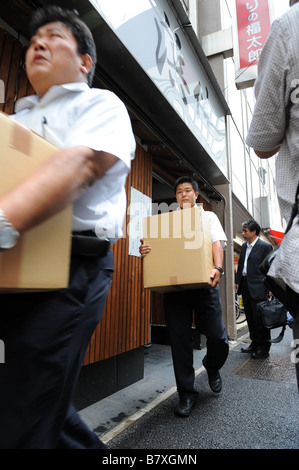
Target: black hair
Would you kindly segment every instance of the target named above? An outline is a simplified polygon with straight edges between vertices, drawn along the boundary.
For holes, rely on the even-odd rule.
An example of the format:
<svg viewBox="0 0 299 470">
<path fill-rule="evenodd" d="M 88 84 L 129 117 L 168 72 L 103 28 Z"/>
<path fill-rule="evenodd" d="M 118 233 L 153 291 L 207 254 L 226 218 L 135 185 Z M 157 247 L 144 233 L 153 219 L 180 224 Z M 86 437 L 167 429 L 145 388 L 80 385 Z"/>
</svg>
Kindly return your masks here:
<svg viewBox="0 0 299 470">
<path fill-rule="evenodd" d="M 93 65 L 88 75 L 88 83 L 90 87 L 93 80 L 97 59 L 96 46 L 91 31 L 84 22 L 79 19 L 77 10 L 69 10 L 56 6 L 48 6 L 50 7 L 40 8 L 34 12 L 29 27 L 30 37 L 34 36 L 40 27 L 52 22 L 62 22 L 67 26 L 77 41 L 79 54 L 89 54 L 92 60 Z"/>
<path fill-rule="evenodd" d="M 246 227 L 251 232 L 255 231 L 257 236 L 259 236 L 261 229 L 260 225 L 254 220 L 250 220 L 245 222 L 242 224 L 242 227 Z"/>
<path fill-rule="evenodd" d="M 189 183 L 192 185 L 193 189 L 195 192 L 199 192 L 199 190 L 198 183 L 192 178 L 188 176 L 181 176 L 175 181 L 174 186 L 175 192 L 176 194 L 177 186 L 184 183 Z"/>
</svg>

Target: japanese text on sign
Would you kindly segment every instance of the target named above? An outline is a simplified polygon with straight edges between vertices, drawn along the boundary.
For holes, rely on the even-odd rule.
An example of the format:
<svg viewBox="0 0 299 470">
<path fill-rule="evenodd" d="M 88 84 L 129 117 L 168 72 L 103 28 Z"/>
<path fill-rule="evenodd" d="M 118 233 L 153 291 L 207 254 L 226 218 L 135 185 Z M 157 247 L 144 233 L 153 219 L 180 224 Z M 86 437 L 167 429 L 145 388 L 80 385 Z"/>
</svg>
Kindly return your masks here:
<svg viewBox="0 0 299 470">
<path fill-rule="evenodd" d="M 263 47 L 270 31 L 270 21 L 268 0 L 236 0 L 237 21 L 238 29 L 239 54 L 240 58 L 240 69 L 245 68 L 256 63 L 259 59 Z"/>
</svg>

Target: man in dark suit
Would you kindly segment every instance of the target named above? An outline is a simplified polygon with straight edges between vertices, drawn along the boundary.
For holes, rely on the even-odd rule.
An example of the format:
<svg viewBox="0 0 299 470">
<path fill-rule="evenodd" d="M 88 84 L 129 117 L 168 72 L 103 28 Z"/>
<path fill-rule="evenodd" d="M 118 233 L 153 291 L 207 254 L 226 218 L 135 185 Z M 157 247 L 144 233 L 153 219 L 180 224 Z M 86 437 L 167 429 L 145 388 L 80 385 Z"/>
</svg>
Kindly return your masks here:
<svg viewBox="0 0 299 470">
<path fill-rule="evenodd" d="M 255 220 L 251 220 L 242 224 L 243 229 L 242 232 L 243 237 L 246 242 L 242 245 L 236 277 L 235 291 L 242 296 L 244 305 L 245 313 L 250 335 L 251 343 L 248 348 L 242 348 L 241 351 L 245 353 L 252 353 L 252 357 L 257 358 L 264 358 L 268 357 L 271 343 L 269 343 L 270 335 L 270 331 L 264 327 L 257 312 L 257 303 L 266 299 L 267 295 L 267 291 L 263 281 L 263 276 L 259 267 L 263 260 L 272 249 L 272 246 L 259 238 L 260 230 L 259 224 Z"/>
</svg>

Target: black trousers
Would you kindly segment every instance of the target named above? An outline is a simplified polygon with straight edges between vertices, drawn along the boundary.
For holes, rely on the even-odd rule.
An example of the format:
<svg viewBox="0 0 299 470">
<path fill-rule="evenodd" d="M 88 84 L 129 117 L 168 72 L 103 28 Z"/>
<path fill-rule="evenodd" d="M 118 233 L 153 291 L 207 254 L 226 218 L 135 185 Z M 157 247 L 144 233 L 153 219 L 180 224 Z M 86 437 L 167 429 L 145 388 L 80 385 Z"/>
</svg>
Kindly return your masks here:
<svg viewBox="0 0 299 470">
<path fill-rule="evenodd" d="M 0 365 L 0 449 L 53 449 L 60 448 L 91 449 L 106 448 L 95 434 L 86 427 L 79 417 L 71 403 L 84 356 L 93 332 L 101 318 L 112 280 L 113 268 L 113 254 L 111 250 L 104 258 L 72 256 L 69 288 L 53 292 L 0 295 L 1 312 L 0 319 L 0 338 L 5 344 L 5 363 Z"/>
<path fill-rule="evenodd" d="M 207 337 L 207 353 L 204 359 L 205 366 L 210 372 L 218 371 L 224 364 L 227 358 L 229 350 L 227 335 L 222 318 L 222 309 L 219 294 L 219 287 L 212 289 L 203 289 L 186 291 L 164 294 L 164 302 L 166 322 L 170 340 L 175 375 L 178 393 L 188 397 L 192 397 L 198 393 L 194 388 L 194 381 L 195 377 L 193 363 L 193 337 L 192 333 L 193 315 L 194 313 L 195 324 L 197 329 Z"/>
<path fill-rule="evenodd" d="M 256 300 L 252 298 L 249 292 L 247 282 L 247 278 L 243 276 L 242 281 L 242 295 L 244 306 L 245 314 L 248 326 L 252 347 L 262 352 L 268 352 L 270 348 L 271 344 L 268 340 L 271 339 L 271 335 L 270 330 L 266 329 L 263 325 L 260 317 L 257 312 L 257 303 L 265 299 Z"/>
</svg>

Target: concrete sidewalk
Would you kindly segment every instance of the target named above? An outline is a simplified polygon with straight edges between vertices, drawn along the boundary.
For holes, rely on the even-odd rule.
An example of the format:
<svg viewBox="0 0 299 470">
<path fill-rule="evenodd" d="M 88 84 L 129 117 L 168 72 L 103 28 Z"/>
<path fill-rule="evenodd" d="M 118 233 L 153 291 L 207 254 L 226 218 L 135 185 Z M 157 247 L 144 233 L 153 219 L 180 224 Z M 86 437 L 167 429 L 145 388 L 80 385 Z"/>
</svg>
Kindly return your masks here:
<svg viewBox="0 0 299 470">
<path fill-rule="evenodd" d="M 237 341 L 232 343 L 228 360 L 222 370 L 223 388 L 221 394 L 217 395 L 210 390 L 205 370 L 201 362 L 206 350 L 194 350 L 194 364 L 196 372 L 196 387 L 199 391 L 199 397 L 189 418 L 182 418 L 175 416 L 173 411 L 178 401 L 174 379 L 170 347 L 166 345 L 158 345 L 154 344 L 145 351 L 145 370 L 144 379 L 80 411 L 80 416 L 99 436 L 109 449 L 299 449 L 298 395 L 295 368 L 291 361 L 291 349 L 292 331 L 288 326 L 282 343 L 272 345 L 270 358 L 256 360 L 240 352 L 241 347 L 249 343 L 246 331 Z"/>
</svg>

